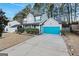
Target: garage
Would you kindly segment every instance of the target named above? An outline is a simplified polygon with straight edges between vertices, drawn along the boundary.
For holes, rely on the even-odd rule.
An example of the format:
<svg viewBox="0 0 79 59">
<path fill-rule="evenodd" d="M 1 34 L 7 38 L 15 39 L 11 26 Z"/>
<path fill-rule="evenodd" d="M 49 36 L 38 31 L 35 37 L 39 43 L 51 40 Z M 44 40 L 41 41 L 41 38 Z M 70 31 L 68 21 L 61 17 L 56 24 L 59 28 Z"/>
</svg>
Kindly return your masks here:
<svg viewBox="0 0 79 59">
<path fill-rule="evenodd" d="M 61 34 L 61 24 L 60 24 L 55 20 L 51 18 L 47 20 L 42 27 L 42 33 L 47 34 L 59 34 L 57 35 Z"/>
<path fill-rule="evenodd" d="M 60 34 L 61 30 L 60 32 L 60 27 L 43 27 L 43 33 L 52 34 Z"/>
</svg>

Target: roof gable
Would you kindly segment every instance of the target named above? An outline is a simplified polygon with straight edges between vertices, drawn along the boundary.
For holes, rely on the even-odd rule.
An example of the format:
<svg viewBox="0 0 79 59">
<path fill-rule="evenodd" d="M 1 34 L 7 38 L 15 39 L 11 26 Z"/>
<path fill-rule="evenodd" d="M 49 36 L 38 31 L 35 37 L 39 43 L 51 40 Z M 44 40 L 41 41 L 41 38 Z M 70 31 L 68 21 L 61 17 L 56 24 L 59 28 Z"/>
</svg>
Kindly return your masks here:
<svg viewBox="0 0 79 59">
<path fill-rule="evenodd" d="M 49 18 L 44 24 L 43 26 L 50 26 L 59 25 L 59 23 L 55 20 L 53 18 Z"/>
</svg>

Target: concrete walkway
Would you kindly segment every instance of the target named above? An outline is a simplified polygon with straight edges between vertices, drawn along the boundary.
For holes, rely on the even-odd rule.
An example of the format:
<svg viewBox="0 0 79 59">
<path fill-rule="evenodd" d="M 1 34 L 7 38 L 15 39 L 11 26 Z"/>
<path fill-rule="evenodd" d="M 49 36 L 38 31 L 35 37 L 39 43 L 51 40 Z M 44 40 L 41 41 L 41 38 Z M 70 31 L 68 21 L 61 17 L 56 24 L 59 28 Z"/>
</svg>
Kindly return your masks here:
<svg viewBox="0 0 79 59">
<path fill-rule="evenodd" d="M 27 40 L 24 42 L 12 47 L 0 52 L 1 53 L 8 53 L 8 55 L 13 56 L 65 56 L 69 55 L 67 51 L 67 48 L 62 37 L 58 35 L 42 34 L 44 35 L 42 35 L 36 36 L 28 40 Z"/>
</svg>

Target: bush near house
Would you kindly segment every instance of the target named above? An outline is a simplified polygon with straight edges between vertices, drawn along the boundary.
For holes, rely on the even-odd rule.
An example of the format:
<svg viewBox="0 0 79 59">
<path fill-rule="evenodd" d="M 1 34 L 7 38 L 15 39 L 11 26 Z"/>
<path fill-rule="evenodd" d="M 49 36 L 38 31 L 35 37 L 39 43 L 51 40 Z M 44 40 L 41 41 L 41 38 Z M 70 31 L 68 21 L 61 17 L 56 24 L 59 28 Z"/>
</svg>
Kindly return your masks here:
<svg viewBox="0 0 79 59">
<path fill-rule="evenodd" d="M 32 34 L 39 34 L 39 29 L 35 28 L 27 28 L 26 31 L 27 33 Z"/>
<path fill-rule="evenodd" d="M 67 23 L 62 21 L 62 27 L 69 27 L 69 23 L 68 25 Z"/>
<path fill-rule="evenodd" d="M 73 22 L 70 24 L 78 24 L 78 22 Z"/>
<path fill-rule="evenodd" d="M 24 28 L 20 25 L 18 25 L 16 33 L 17 31 L 18 34 L 22 34 L 24 32 Z"/>
</svg>

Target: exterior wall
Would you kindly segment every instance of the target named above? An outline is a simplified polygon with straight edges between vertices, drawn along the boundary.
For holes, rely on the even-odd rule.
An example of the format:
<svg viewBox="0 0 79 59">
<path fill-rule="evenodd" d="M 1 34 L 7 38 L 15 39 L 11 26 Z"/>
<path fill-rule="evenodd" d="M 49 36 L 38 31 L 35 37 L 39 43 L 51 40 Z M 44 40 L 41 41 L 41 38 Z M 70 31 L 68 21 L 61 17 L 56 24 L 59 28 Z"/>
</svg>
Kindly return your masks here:
<svg viewBox="0 0 79 59">
<path fill-rule="evenodd" d="M 25 19 L 27 23 L 34 23 L 34 17 L 30 12 L 27 16 L 27 18 Z"/>
<path fill-rule="evenodd" d="M 35 18 L 35 22 L 40 22 L 41 20 L 41 16 L 36 16 Z"/>
</svg>

